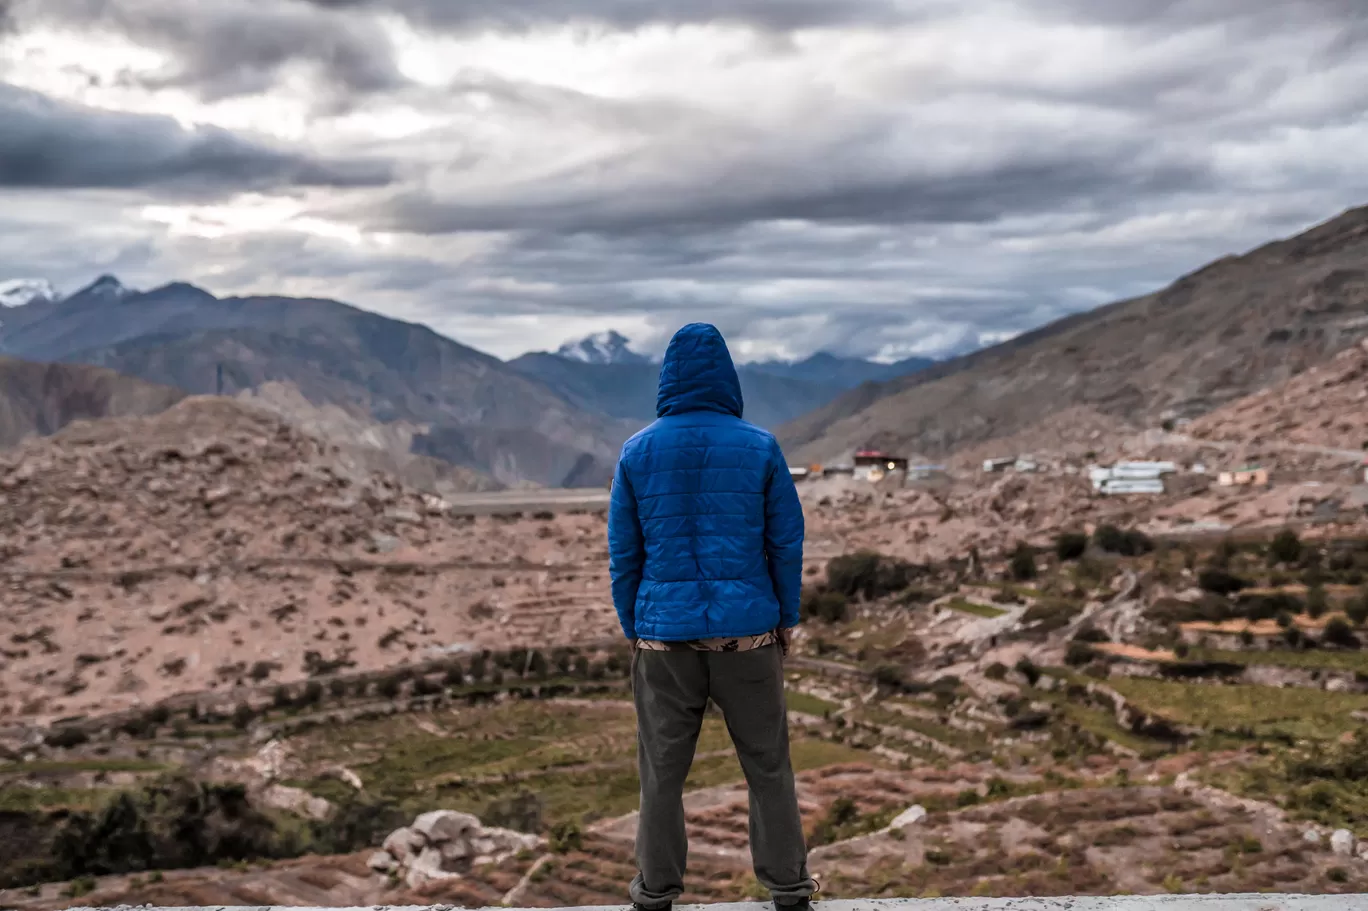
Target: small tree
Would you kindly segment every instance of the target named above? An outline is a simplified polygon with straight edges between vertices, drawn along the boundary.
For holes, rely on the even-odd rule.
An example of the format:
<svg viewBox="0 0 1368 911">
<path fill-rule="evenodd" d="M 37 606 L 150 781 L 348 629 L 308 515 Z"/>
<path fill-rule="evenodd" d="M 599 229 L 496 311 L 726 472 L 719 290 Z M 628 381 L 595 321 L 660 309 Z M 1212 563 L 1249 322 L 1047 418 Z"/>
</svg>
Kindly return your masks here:
<svg viewBox="0 0 1368 911">
<path fill-rule="evenodd" d="M 1324 615 L 1328 608 L 1328 599 L 1324 585 L 1316 584 L 1308 589 L 1306 600 L 1306 612 L 1313 618 L 1318 618 Z"/>
<path fill-rule="evenodd" d="M 545 680 L 549 674 L 549 665 L 540 650 L 534 650 L 530 655 L 528 667 L 528 672 L 531 677 L 536 680 Z"/>
<path fill-rule="evenodd" d="M 1198 584 L 1205 591 L 1220 595 L 1231 595 L 1248 587 L 1248 583 L 1243 579 L 1222 568 L 1215 566 L 1210 566 L 1199 572 Z"/>
<path fill-rule="evenodd" d="M 1081 532 L 1063 532 L 1056 537 L 1054 547 L 1057 558 L 1061 561 L 1070 561 L 1079 559 L 1085 554 L 1088 543 L 1087 535 Z"/>
<path fill-rule="evenodd" d="M 1034 550 L 1024 542 L 1019 542 L 1016 547 L 1011 558 L 1010 567 L 1012 577 L 1017 581 L 1028 581 L 1036 578 L 1038 574 Z"/>
<path fill-rule="evenodd" d="M 1350 602 L 1346 607 L 1346 614 L 1351 622 L 1358 626 L 1363 626 L 1368 620 L 1368 587 Z"/>
<path fill-rule="evenodd" d="M 1273 538 L 1268 547 L 1268 559 L 1272 563 L 1296 564 L 1302 555 L 1302 543 L 1296 532 L 1291 529 L 1284 529 Z"/>
<path fill-rule="evenodd" d="M 1023 676 L 1032 687 L 1039 681 L 1041 674 L 1037 666 L 1028 657 L 1023 657 L 1016 663 L 1015 670 Z"/>
<path fill-rule="evenodd" d="M 1344 648 L 1356 649 L 1360 647 L 1360 640 L 1352 631 L 1348 623 L 1340 617 L 1334 617 L 1328 622 L 1321 640 L 1326 644 Z"/>
</svg>

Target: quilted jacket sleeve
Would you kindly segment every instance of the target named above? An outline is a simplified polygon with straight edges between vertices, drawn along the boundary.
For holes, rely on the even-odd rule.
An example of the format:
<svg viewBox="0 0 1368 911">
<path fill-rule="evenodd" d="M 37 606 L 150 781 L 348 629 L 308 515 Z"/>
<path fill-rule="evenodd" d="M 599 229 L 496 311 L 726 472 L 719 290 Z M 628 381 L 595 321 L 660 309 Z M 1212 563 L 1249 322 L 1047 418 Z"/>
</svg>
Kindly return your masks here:
<svg viewBox="0 0 1368 911">
<path fill-rule="evenodd" d="M 803 562 L 804 520 L 801 506 L 795 486 L 781 450 L 776 442 L 772 447 L 769 479 L 766 490 L 765 546 L 769 572 L 780 607 L 780 626 L 787 629 L 800 623 L 800 601 Z"/>
<path fill-rule="evenodd" d="M 620 459 L 617 466 L 611 492 L 608 528 L 611 585 L 614 604 L 624 633 L 628 639 L 636 639 L 635 620 L 635 604 L 642 574 L 645 557 L 643 537 L 638 516 L 636 497 L 624 466 L 624 461 Z"/>
</svg>

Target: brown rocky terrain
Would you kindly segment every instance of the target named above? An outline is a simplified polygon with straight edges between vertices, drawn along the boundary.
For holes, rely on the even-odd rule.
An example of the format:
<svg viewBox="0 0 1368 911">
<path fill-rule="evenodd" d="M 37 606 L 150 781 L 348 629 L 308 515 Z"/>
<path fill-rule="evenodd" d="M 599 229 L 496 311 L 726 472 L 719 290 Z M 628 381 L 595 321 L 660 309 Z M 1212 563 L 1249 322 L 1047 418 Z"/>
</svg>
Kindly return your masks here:
<svg viewBox="0 0 1368 911">
<path fill-rule="evenodd" d="M 29 440 L 0 457 L 0 715 L 41 716 L 145 704 L 174 693 L 229 688 L 246 682 L 299 679 L 324 667 L 365 669 L 404 663 L 441 649 L 495 646 L 514 640 L 580 641 L 609 634 L 603 516 L 468 519 L 452 515 L 443 499 L 408 488 L 259 408 L 222 398 L 192 398 L 155 417 L 79 423 L 50 438 Z"/>
<path fill-rule="evenodd" d="M 10 446 L 29 436 L 52 434 L 74 421 L 159 413 L 184 398 L 184 393 L 172 388 L 120 375 L 110 370 L 79 365 L 36 363 L 0 356 L 0 447 Z"/>
<path fill-rule="evenodd" d="M 1155 293 L 1061 320 L 995 347 L 887 383 L 866 385 L 782 429 L 779 435 L 795 462 L 831 461 L 866 446 L 934 458 L 983 441 L 1017 434 L 1070 407 L 1085 406 L 1115 419 L 1152 426 L 1165 417 L 1193 417 L 1290 378 L 1368 336 L 1368 207 L 1349 211 L 1298 236 L 1215 262 Z"/>
<path fill-rule="evenodd" d="M 1368 453 L 1368 342 L 1363 342 L 1342 352 L 1326 363 L 1313 366 L 1283 383 L 1261 390 L 1194 421 L 1187 431 L 1194 438 L 1259 446 L 1274 444 L 1320 447 Z"/>
</svg>

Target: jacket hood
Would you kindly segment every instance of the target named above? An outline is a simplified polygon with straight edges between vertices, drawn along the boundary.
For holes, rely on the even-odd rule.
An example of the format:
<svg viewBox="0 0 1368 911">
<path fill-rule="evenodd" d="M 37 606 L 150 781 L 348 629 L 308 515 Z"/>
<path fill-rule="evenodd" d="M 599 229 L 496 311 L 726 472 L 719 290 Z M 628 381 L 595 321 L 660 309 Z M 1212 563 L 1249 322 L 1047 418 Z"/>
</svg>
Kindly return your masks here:
<svg viewBox="0 0 1368 911">
<path fill-rule="evenodd" d="M 657 417 L 701 411 L 710 411 L 742 417 L 743 401 L 739 379 L 728 349 L 720 332 L 711 324 L 693 323 L 683 327 L 671 339 L 662 362 L 657 398 Z"/>
</svg>

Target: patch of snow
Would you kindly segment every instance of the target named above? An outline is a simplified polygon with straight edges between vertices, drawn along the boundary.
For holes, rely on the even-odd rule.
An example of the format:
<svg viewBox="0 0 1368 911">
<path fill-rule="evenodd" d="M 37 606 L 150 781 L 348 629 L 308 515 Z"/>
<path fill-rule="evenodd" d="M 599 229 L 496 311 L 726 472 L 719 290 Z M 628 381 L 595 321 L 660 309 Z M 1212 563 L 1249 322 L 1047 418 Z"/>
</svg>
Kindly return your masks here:
<svg viewBox="0 0 1368 911">
<path fill-rule="evenodd" d="M 605 332 L 596 333 L 574 342 L 568 342 L 560 347 L 556 352 L 558 356 L 583 363 L 600 365 L 619 364 L 635 364 L 650 363 L 650 358 L 630 350 L 628 339 L 613 329 Z"/>
<path fill-rule="evenodd" d="M 15 279 L 0 282 L 0 307 L 13 308 L 21 307 L 31 303 L 55 300 L 58 296 L 51 283 L 44 279 Z"/>
</svg>

